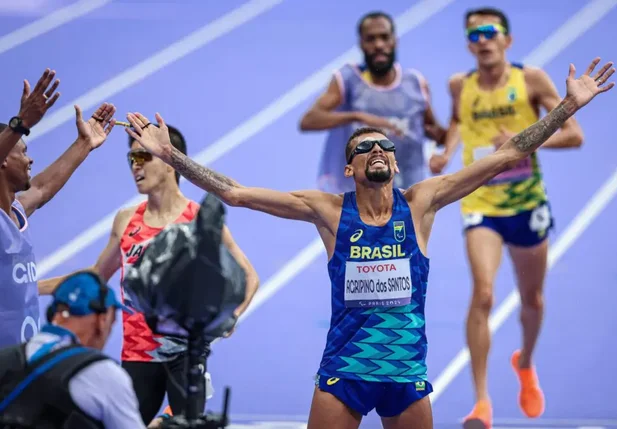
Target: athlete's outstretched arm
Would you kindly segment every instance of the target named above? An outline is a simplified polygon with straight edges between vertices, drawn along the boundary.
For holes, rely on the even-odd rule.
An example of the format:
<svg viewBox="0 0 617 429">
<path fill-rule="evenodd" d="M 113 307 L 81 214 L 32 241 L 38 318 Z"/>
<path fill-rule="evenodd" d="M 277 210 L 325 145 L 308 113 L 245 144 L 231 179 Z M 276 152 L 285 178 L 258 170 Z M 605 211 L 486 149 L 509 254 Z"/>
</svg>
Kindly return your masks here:
<svg viewBox="0 0 617 429">
<path fill-rule="evenodd" d="M 544 108 L 547 113 L 557 107 L 562 100 L 552 80 L 548 74 L 541 69 L 533 67 L 525 67 L 525 79 L 537 103 Z M 581 146 L 583 142 L 583 131 L 573 115 L 563 125 L 558 132 L 554 134 L 542 145 L 542 149 L 552 149 L 577 148 Z"/>
<path fill-rule="evenodd" d="M 223 175 L 194 161 L 173 147 L 170 141 L 166 125 L 162 117 L 157 112 L 156 116 L 159 126 L 147 126 L 151 122 L 140 113 L 126 115 L 133 129 L 126 128 L 127 133 L 147 150 L 171 166 L 193 184 L 215 195 L 225 203 L 231 206 L 242 207 L 264 212 L 278 217 L 315 223 L 319 218 L 319 206 L 326 201 L 328 194 L 318 191 L 283 192 L 262 188 L 246 187 Z"/>
<path fill-rule="evenodd" d="M 417 193 L 424 195 L 430 195 L 432 209 L 437 210 L 471 193 L 502 172 L 512 168 L 521 160 L 525 158 L 539 147 L 577 111 L 586 105 L 597 95 L 612 89 L 614 83 L 603 86 L 615 70 L 611 63 L 607 63 L 592 79 L 590 75 L 601 59 L 597 58 L 592 63 L 587 70 L 580 78 L 576 79 L 574 66 L 570 64 L 570 71 L 567 81 L 567 95 L 556 107 L 543 118 L 509 140 L 494 153 L 473 163 L 454 174 L 436 177 L 420 183 L 416 187 Z"/>
<path fill-rule="evenodd" d="M 116 110 L 113 104 L 103 103 L 87 121 L 83 121 L 81 109 L 75 104 L 76 122 L 78 136 L 74 143 L 53 163 L 32 179 L 30 188 L 16 196 L 24 208 L 28 217 L 36 211 L 52 199 L 62 188 L 67 182 L 71 176 L 87 157 L 90 152 L 102 145 L 113 128 L 115 123 L 113 116 Z"/>
<path fill-rule="evenodd" d="M 47 68 L 32 90 L 27 79 L 23 81 L 23 89 L 21 99 L 20 110 L 16 116 L 21 119 L 23 127 L 30 129 L 38 123 L 49 109 L 53 106 L 60 96 L 60 93 L 56 91 L 59 85 L 60 81 L 54 79 L 56 72 Z M 17 133 L 7 126 L 0 133 L 0 161 L 4 161 L 22 137 L 22 133 Z"/>
</svg>

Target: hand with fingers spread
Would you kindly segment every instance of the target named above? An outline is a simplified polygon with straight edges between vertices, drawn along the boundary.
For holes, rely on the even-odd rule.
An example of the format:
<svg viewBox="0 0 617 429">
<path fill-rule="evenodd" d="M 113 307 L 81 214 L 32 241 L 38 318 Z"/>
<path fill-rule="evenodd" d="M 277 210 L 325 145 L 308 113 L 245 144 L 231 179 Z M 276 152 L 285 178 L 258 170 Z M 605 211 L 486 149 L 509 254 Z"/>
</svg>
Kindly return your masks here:
<svg viewBox="0 0 617 429">
<path fill-rule="evenodd" d="M 113 129 L 116 121 L 113 117 L 116 111 L 115 105 L 108 103 L 103 103 L 93 114 L 87 122 L 83 120 L 81 108 L 77 105 L 74 106 L 76 114 L 76 122 L 78 133 L 78 138 L 89 146 L 90 150 L 94 150 L 103 144 L 107 137 Z"/>
<path fill-rule="evenodd" d="M 609 62 L 602 67 L 593 77 L 591 75 L 595 68 L 600 62 L 601 58 L 595 58 L 592 62 L 584 74 L 579 78 L 575 78 L 575 67 L 570 63 L 569 74 L 566 80 L 567 92 L 566 98 L 569 98 L 575 105 L 578 110 L 591 101 L 597 95 L 613 88 L 614 82 L 604 85 L 610 77 L 615 72 L 615 68 L 612 68 L 613 63 Z"/>
<path fill-rule="evenodd" d="M 153 126 L 149 119 L 139 113 L 128 113 L 127 118 L 133 129 L 127 127 L 125 131 L 145 149 L 149 152 L 165 161 L 169 161 L 173 147 L 170 140 L 168 129 L 163 119 L 158 112 L 155 116 L 159 126 Z"/>
<path fill-rule="evenodd" d="M 54 80 L 56 73 L 54 70 L 46 69 L 32 91 L 28 80 L 24 80 L 24 84 L 20 109 L 18 116 L 22 121 L 23 126 L 27 128 L 31 128 L 38 123 L 49 109 L 53 106 L 60 96 L 60 93 L 56 91 L 60 83 L 58 79 Z"/>
</svg>

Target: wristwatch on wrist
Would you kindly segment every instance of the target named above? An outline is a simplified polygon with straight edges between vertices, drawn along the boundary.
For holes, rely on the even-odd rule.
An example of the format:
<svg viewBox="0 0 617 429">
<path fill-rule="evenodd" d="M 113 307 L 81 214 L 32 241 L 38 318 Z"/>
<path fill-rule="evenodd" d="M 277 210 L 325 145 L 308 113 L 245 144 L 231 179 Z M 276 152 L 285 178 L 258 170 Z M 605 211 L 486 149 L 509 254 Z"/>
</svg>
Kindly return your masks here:
<svg viewBox="0 0 617 429">
<path fill-rule="evenodd" d="M 10 118 L 9 124 L 8 124 L 10 129 L 20 134 L 27 136 L 30 134 L 30 129 L 24 126 L 21 118 L 17 116 Z"/>
</svg>

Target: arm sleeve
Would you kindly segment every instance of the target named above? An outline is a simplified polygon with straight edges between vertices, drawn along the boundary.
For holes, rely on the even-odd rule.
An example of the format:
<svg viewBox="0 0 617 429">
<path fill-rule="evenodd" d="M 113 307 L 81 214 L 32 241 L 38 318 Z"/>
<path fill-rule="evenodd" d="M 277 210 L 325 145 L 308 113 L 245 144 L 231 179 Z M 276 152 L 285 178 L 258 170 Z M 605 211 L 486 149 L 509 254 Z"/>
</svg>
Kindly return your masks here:
<svg viewBox="0 0 617 429">
<path fill-rule="evenodd" d="M 90 416 L 102 422 L 105 428 L 126 429 L 145 429 L 146 427 L 142 420 L 137 399 L 130 377 L 123 368 L 113 361 L 105 360 L 94 363 L 78 373 L 70 382 L 69 389 L 72 397 L 77 406 Z"/>
</svg>

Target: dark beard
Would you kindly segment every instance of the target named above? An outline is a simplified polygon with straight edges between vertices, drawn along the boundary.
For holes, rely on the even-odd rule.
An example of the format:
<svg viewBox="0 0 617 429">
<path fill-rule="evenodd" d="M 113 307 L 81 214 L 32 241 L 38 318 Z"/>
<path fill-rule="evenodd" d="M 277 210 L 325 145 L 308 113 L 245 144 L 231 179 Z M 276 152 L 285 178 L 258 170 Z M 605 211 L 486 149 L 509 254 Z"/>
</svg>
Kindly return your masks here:
<svg viewBox="0 0 617 429">
<path fill-rule="evenodd" d="M 29 190 L 31 187 L 31 181 L 30 179 L 26 179 L 26 181 L 21 184 L 21 189 L 16 190 L 16 192 L 21 192 Z"/>
<path fill-rule="evenodd" d="M 366 177 L 370 182 L 379 183 L 384 183 L 390 180 L 392 173 L 389 165 L 386 170 L 370 171 L 368 165 L 364 173 Z"/>
<path fill-rule="evenodd" d="M 367 67 L 372 74 L 376 76 L 385 76 L 392 68 L 394 64 L 396 55 L 393 51 L 388 57 L 388 61 L 384 63 L 375 64 L 373 60 L 373 56 L 368 55 L 364 52 L 364 57 L 365 63 Z"/>
</svg>

